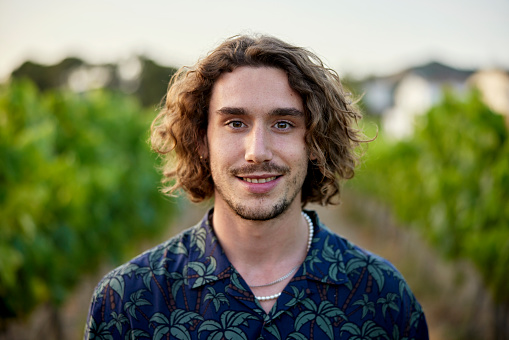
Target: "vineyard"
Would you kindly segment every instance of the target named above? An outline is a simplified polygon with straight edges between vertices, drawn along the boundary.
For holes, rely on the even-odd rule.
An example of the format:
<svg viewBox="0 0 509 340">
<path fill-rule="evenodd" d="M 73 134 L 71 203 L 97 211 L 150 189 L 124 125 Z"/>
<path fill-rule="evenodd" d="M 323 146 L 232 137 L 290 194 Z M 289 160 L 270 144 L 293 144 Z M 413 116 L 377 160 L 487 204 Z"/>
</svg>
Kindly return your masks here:
<svg viewBox="0 0 509 340">
<path fill-rule="evenodd" d="M 159 176 L 154 168 L 155 158 L 151 153 L 147 141 L 149 127 L 153 114 L 141 108 L 137 102 L 124 96 L 101 91 L 79 94 L 57 91 L 40 93 L 30 81 L 14 81 L 0 89 L 0 319 L 25 317 L 36 307 L 44 303 L 59 306 L 78 281 L 87 273 L 94 272 L 107 258 L 118 264 L 134 254 L 133 248 L 140 240 L 156 236 L 163 230 L 171 212 L 171 207 L 157 191 Z"/>
<path fill-rule="evenodd" d="M 494 328 L 499 332 L 497 338 L 507 337 L 509 314 L 509 270 L 509 210 L 507 206 L 509 199 L 509 138 L 503 116 L 492 111 L 482 102 L 477 92 L 471 92 L 466 99 L 459 99 L 446 91 L 443 101 L 418 120 L 414 137 L 400 141 L 392 140 L 381 131 L 376 141 L 370 144 L 365 161 L 353 185 L 358 190 L 387 204 L 400 222 L 416 229 L 446 258 L 466 259 L 475 265 L 480 274 L 496 305 Z"/>
<path fill-rule="evenodd" d="M 138 252 L 140 240 L 154 238 L 166 229 L 175 209 L 158 191 L 160 176 L 155 169 L 156 159 L 147 142 L 149 126 L 156 112 L 141 107 L 136 99 L 110 91 L 100 90 L 79 94 L 58 90 L 40 91 L 29 81 L 16 80 L 0 87 L 0 320 L 24 318 L 40 305 L 49 304 L 57 308 L 64 303 L 72 290 L 87 274 L 96 272 L 103 262 L 121 263 Z M 443 258 L 467 260 L 475 266 L 494 302 L 495 339 L 508 336 L 509 305 L 509 208 L 509 132 L 503 116 L 492 111 L 482 102 L 478 93 L 472 92 L 465 99 L 446 92 L 443 101 L 417 120 L 414 136 L 404 140 L 394 141 L 379 130 L 377 139 L 369 144 L 358 172 L 348 188 L 388 206 L 401 225 L 410 227 L 424 237 Z M 367 124 L 367 135 L 376 135 L 373 125 Z"/>
</svg>

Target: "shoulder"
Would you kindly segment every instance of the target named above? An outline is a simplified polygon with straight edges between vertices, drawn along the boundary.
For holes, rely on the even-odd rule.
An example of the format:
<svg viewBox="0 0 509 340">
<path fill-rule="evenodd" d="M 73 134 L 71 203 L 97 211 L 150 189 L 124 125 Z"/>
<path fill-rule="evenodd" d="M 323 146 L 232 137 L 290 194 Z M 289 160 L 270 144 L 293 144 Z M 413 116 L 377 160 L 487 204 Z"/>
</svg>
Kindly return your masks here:
<svg viewBox="0 0 509 340">
<path fill-rule="evenodd" d="M 103 293 L 107 287 L 111 288 L 122 298 L 126 290 L 130 286 L 138 284 L 143 284 L 143 277 L 149 277 L 145 274 L 152 274 L 156 276 L 164 275 L 172 270 L 177 270 L 185 266 L 201 238 L 205 239 L 206 231 L 202 226 L 197 225 L 186 230 L 166 241 L 146 251 L 129 261 L 114 269 L 104 276 L 95 289 L 92 300 L 102 297 Z"/>
<path fill-rule="evenodd" d="M 384 258 L 365 249 L 353 243 L 339 235 L 333 232 L 329 229 L 316 218 L 318 228 L 317 228 L 314 241 L 315 245 L 319 252 L 326 262 L 332 263 L 341 261 L 344 272 L 348 277 L 350 281 L 356 280 L 359 276 L 364 275 L 372 276 L 380 285 L 382 289 L 386 284 L 395 284 L 399 285 L 402 281 L 406 283 L 403 277 L 393 264 Z"/>
<path fill-rule="evenodd" d="M 196 255 L 203 248 L 201 240 L 207 235 L 207 230 L 199 223 L 198 225 L 186 230 L 167 241 L 145 252 L 106 274 L 96 287 L 91 300 L 86 329 L 86 336 L 100 332 L 111 334 L 109 328 L 117 322 L 138 322 L 137 317 L 127 319 L 127 315 L 135 315 L 134 309 L 139 310 L 144 317 L 148 315 L 141 312 L 144 306 L 154 313 L 158 311 L 162 301 L 169 303 L 167 293 L 172 281 L 178 278 L 191 257 Z"/>
<path fill-rule="evenodd" d="M 408 334 L 427 334 L 425 317 L 422 308 L 403 276 L 394 265 L 384 258 L 358 246 L 331 231 L 318 221 L 318 229 L 316 235 L 317 248 L 321 250 L 321 256 L 328 266 L 328 273 L 331 278 L 333 274 L 339 279 L 342 272 L 344 280 L 337 283 L 343 282 L 346 289 L 347 299 L 343 306 L 351 313 L 356 310 L 371 310 L 373 315 L 379 324 L 394 322 L 404 328 Z"/>
</svg>

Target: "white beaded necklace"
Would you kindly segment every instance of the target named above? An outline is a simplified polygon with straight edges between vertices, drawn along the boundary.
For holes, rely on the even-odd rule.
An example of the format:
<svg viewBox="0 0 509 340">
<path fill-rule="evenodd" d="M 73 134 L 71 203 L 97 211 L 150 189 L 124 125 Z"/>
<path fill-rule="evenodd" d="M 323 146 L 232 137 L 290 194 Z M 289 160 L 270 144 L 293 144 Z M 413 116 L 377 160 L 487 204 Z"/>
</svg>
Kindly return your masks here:
<svg viewBox="0 0 509 340">
<path fill-rule="evenodd" d="M 309 229 L 309 234 L 306 255 L 309 251 L 311 246 L 313 236 L 314 228 L 313 223 L 310 217 L 306 213 L 302 212 L 302 216 L 304 217 L 307 222 Z M 282 281 L 288 278 L 296 269 L 300 267 L 300 264 L 291 269 L 287 274 L 278 279 L 266 284 L 249 286 L 251 287 L 249 288 L 265 287 L 273 285 Z M 267 296 L 255 296 L 256 299 L 260 301 L 265 301 L 275 299 L 279 297 L 283 293 L 281 292 L 273 295 Z"/>
</svg>

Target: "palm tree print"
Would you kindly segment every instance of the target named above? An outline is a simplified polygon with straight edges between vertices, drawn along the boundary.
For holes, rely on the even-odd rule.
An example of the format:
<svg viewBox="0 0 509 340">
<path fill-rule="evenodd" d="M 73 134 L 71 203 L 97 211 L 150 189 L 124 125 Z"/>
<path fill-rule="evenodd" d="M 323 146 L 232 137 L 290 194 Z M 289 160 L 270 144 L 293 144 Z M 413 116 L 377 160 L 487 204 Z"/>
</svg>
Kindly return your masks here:
<svg viewBox="0 0 509 340">
<path fill-rule="evenodd" d="M 159 340 L 163 338 L 163 336 L 169 334 L 177 339 L 182 340 L 192 340 L 191 335 L 185 325 L 190 325 L 196 320 L 203 321 L 203 317 L 197 313 L 193 312 L 189 312 L 181 309 L 177 309 L 171 313 L 169 321 L 166 316 L 161 313 L 156 313 L 151 317 L 150 321 L 158 325 L 154 331 L 153 340 Z"/>
<path fill-rule="evenodd" d="M 311 254 L 307 256 L 305 261 L 304 261 L 303 265 L 304 271 L 303 269 L 303 274 L 306 274 L 308 271 L 309 270 L 313 271 L 314 269 L 314 264 L 323 263 L 317 255 L 320 250 L 321 249 L 313 249 L 311 252 Z"/>
<path fill-rule="evenodd" d="M 398 298 L 397 294 L 393 293 L 389 293 L 385 296 L 387 297 L 382 297 L 377 300 L 377 304 L 381 304 L 382 306 L 382 310 L 384 317 L 386 316 L 386 312 L 388 308 L 395 310 L 397 312 L 399 312 L 399 308 L 397 303 L 395 302 L 399 299 Z"/>
<path fill-rule="evenodd" d="M 191 235 L 191 237 L 190 246 L 198 250 L 200 258 L 204 256 L 206 243 L 206 239 L 207 233 L 205 229 L 201 228 L 197 229 L 195 229 L 195 230 Z"/>
<path fill-rule="evenodd" d="M 216 293 L 215 289 L 213 287 L 209 287 L 208 289 L 209 293 L 205 295 L 204 301 L 210 300 L 210 301 L 205 308 L 205 313 L 210 303 L 213 303 L 215 308 L 216 312 L 219 311 L 221 304 L 225 303 L 223 304 L 229 305 L 229 302 L 224 293 L 220 293 L 220 292 Z"/>
<path fill-rule="evenodd" d="M 343 257 L 341 250 L 337 249 L 335 250 L 329 243 L 329 237 L 327 237 L 324 246 L 323 250 L 322 255 L 325 260 L 329 262 L 329 269 L 328 274 L 332 279 L 337 280 L 337 275 L 341 272 L 345 272 Z"/>
<path fill-rule="evenodd" d="M 136 291 L 130 295 L 130 301 L 127 301 L 125 305 L 124 306 L 124 310 L 132 317 L 136 319 L 137 319 L 136 310 L 139 310 L 145 318 L 148 321 L 148 317 L 141 311 L 140 307 L 143 306 L 147 305 L 151 305 L 151 303 L 145 299 L 143 297 L 143 293 L 147 290 L 141 289 L 137 291 Z"/>
<path fill-rule="evenodd" d="M 377 284 L 379 293 L 383 290 L 385 282 L 385 277 L 384 272 L 389 273 L 393 271 L 389 265 L 377 257 L 365 252 L 349 250 L 346 252 L 356 256 L 348 261 L 345 269 L 347 274 L 350 276 L 356 271 L 361 270 L 355 285 L 351 289 L 350 293 L 343 306 L 343 309 L 346 309 L 359 288 L 364 277 L 368 272 L 368 282 L 366 288 L 367 293 L 371 293 L 372 280 L 374 279 Z"/>
<path fill-rule="evenodd" d="M 115 326 L 120 334 L 122 334 L 123 323 L 128 323 L 128 320 L 125 315 L 121 314 L 123 313 L 117 314 L 117 313 L 113 311 L 111 314 L 111 321 L 108 323 L 107 328 L 112 328 L 110 327 Z"/>
<path fill-rule="evenodd" d="M 171 287 L 172 297 L 176 297 L 178 292 L 183 285 L 188 283 L 187 282 L 187 277 L 182 274 L 182 273 L 176 271 L 174 272 L 170 272 L 169 277 L 173 283 L 172 283 Z M 186 299 L 185 294 L 184 292 L 184 299 Z"/>
<path fill-rule="evenodd" d="M 367 340 L 384 338 L 390 340 L 386 333 L 384 329 L 376 325 L 377 324 L 370 319 L 362 324 L 362 329 L 357 324 L 353 323 L 348 323 L 344 324 L 341 328 L 341 335 L 342 337 L 344 332 L 348 332 L 351 336 L 347 339 L 352 340 Z"/>
<path fill-rule="evenodd" d="M 124 274 L 131 278 L 132 274 L 139 268 L 136 264 L 129 263 L 122 266 L 113 271 L 104 278 L 96 288 L 94 298 L 96 299 L 100 298 L 104 298 L 103 292 L 105 293 L 109 287 L 118 294 L 122 299 L 124 295 L 125 285 Z"/>
<path fill-rule="evenodd" d="M 228 310 L 221 314 L 220 322 L 213 320 L 204 321 L 200 326 L 198 332 L 199 338 L 203 332 L 209 332 L 207 339 L 237 339 L 248 340 L 248 338 L 243 330 L 238 326 L 248 326 L 248 320 L 252 319 L 256 320 L 256 317 L 246 312 L 237 312 Z"/>
<path fill-rule="evenodd" d="M 385 276 L 383 271 L 387 271 L 388 267 L 386 263 L 382 261 L 378 258 L 367 253 L 363 253 L 355 252 L 356 257 L 347 262 L 346 268 L 346 272 L 349 274 L 354 271 L 362 268 L 361 277 L 365 274 L 366 271 L 375 279 L 379 292 L 383 289 L 385 280 Z"/>
<path fill-rule="evenodd" d="M 87 340 L 113 340 L 113 338 L 110 331 L 109 332 L 108 326 L 106 322 L 102 322 L 98 326 L 93 317 L 92 316 L 89 320 L 87 327 L 89 329 L 89 333 L 87 335 Z"/>
<path fill-rule="evenodd" d="M 191 278 L 188 274 L 189 269 L 196 271 L 197 278 L 193 286 L 194 287 L 200 286 L 209 282 L 216 280 L 217 276 L 213 274 L 216 268 L 216 261 L 214 257 L 209 256 L 207 259 L 210 263 L 206 266 L 203 262 L 191 262 L 184 268 L 183 275 L 187 278 Z"/>
<path fill-rule="evenodd" d="M 206 339 L 211 340 L 233 339 L 248 340 L 262 337 L 268 340 L 291 339 L 295 340 L 340 338 L 358 340 L 364 339 L 425 340 L 427 332 L 425 319 L 422 310 L 402 276 L 386 261 L 359 248 L 324 228 L 315 217 L 316 227 L 311 248 L 302 266 L 286 287 L 269 312 L 265 312 L 245 281 L 228 260 L 209 223 L 211 216 L 207 215 L 201 224 L 146 252 L 108 274 L 100 283 L 95 291 L 88 320 L 85 339 L 114 340 Z"/>
<path fill-rule="evenodd" d="M 301 302 L 307 309 L 299 313 L 299 314 L 295 320 L 294 326 L 297 333 L 306 323 L 311 322 L 310 338 L 314 339 L 314 327 L 315 323 L 328 337 L 330 339 L 334 338 L 332 323 L 330 319 L 333 318 L 340 317 L 346 320 L 347 318 L 343 311 L 328 301 L 323 301 L 317 306 L 313 300 L 309 299 L 306 299 Z"/>
<path fill-rule="evenodd" d="M 370 311 L 373 315 L 374 318 L 375 314 L 375 303 L 369 299 L 368 295 L 367 294 L 363 294 L 363 298 L 362 300 L 358 300 L 352 305 L 358 305 L 362 306 L 363 313 L 362 314 L 362 315 L 363 320 Z M 384 311 L 384 315 L 385 317 L 385 313 Z M 380 300 L 381 299 L 377 300 L 380 301 Z"/>
<path fill-rule="evenodd" d="M 129 329 L 126 334 L 125 340 L 137 340 L 143 338 L 150 338 L 150 335 L 146 332 L 142 330 L 138 329 Z"/>
<path fill-rule="evenodd" d="M 286 303 L 287 308 L 288 307 L 291 307 L 299 303 L 304 299 L 305 293 L 302 289 L 302 291 L 299 291 L 296 287 L 292 286 L 293 295 L 291 300 Z"/>
<path fill-rule="evenodd" d="M 141 276 L 146 287 L 151 292 L 151 287 L 150 282 L 153 280 L 161 291 L 164 292 L 160 284 L 156 278 L 156 276 L 169 276 L 169 274 L 166 265 L 169 262 L 174 260 L 164 255 L 166 250 L 162 247 L 158 247 L 150 254 L 149 259 L 149 266 L 139 267 L 135 272 L 137 276 Z"/>
</svg>

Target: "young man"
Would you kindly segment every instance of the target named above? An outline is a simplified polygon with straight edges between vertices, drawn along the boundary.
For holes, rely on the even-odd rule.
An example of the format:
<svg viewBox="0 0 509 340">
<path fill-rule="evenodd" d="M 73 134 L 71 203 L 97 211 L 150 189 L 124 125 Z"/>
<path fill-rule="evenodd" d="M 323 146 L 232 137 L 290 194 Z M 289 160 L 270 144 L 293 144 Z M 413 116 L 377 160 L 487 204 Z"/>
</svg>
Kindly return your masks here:
<svg viewBox="0 0 509 340">
<path fill-rule="evenodd" d="M 399 272 L 387 261 L 357 247 L 325 228 L 314 212 L 301 210 L 309 202 L 328 204 L 340 194 L 340 180 L 352 178 L 356 161 L 354 148 L 362 140 L 353 125 L 361 116 L 346 99 L 338 76 L 309 51 L 266 36 L 239 36 L 227 40 L 190 69 L 181 69 L 172 80 L 164 108 L 152 125 L 152 145 L 164 158 L 165 193 L 170 194 L 179 189 L 186 191 L 192 201 L 198 202 L 213 197 L 214 205 L 199 224 L 111 272 L 101 281 L 93 296 L 85 337 L 111 339 L 143 338 L 164 339 L 347 339 L 353 338 L 428 339 L 425 317 L 420 306 Z"/>
</svg>

